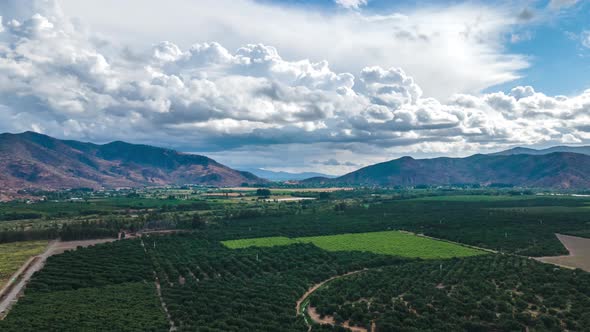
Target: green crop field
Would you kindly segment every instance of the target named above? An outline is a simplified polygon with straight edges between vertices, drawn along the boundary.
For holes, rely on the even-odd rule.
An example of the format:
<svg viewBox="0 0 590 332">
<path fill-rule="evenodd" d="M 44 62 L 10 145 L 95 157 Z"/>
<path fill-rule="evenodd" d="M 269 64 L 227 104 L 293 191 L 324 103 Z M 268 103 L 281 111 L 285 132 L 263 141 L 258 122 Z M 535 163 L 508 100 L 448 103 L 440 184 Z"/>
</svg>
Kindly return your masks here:
<svg viewBox="0 0 590 332">
<path fill-rule="evenodd" d="M 15 272 L 31 257 L 42 253 L 47 245 L 48 241 L 31 241 L 27 242 L 18 242 L 6 244 L 0 244 L 0 289 L 7 282 L 11 275 Z"/>
<path fill-rule="evenodd" d="M 264 238 L 243 239 L 237 240 L 223 241 L 223 244 L 227 247 L 231 249 L 239 249 L 251 247 L 268 247 L 289 245 L 299 243 L 298 239 L 293 239 L 285 237 L 262 237 Z"/>
<path fill-rule="evenodd" d="M 426 259 L 441 258 L 464 257 L 484 254 L 486 252 L 451 243 L 422 237 L 397 231 L 385 231 L 383 232 L 376 232 L 309 237 L 303 237 L 291 239 L 284 237 L 272 237 L 234 240 L 221 242 L 227 247 L 233 249 L 237 249 L 251 247 L 264 247 L 288 245 L 298 243 L 311 243 L 322 249 L 329 251 L 359 251 L 387 255 L 414 258 L 422 258 Z"/>
</svg>

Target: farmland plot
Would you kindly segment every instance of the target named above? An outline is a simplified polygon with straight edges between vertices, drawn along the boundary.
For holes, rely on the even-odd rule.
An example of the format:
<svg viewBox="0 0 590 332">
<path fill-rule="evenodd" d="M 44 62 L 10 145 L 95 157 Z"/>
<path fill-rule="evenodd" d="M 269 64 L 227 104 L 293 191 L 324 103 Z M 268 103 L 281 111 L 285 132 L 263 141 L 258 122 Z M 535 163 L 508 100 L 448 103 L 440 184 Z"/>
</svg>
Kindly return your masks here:
<svg viewBox="0 0 590 332">
<path fill-rule="evenodd" d="M 455 244 L 417 236 L 412 234 L 396 231 L 386 231 L 382 232 L 357 233 L 310 237 L 303 237 L 292 239 L 284 237 L 275 237 L 235 240 L 222 242 L 224 245 L 232 249 L 252 247 L 263 247 L 287 245 L 297 243 L 310 243 L 328 251 L 359 251 L 387 255 L 414 258 L 421 258 L 425 259 L 440 258 L 465 257 L 483 254 L 486 252 Z"/>
</svg>

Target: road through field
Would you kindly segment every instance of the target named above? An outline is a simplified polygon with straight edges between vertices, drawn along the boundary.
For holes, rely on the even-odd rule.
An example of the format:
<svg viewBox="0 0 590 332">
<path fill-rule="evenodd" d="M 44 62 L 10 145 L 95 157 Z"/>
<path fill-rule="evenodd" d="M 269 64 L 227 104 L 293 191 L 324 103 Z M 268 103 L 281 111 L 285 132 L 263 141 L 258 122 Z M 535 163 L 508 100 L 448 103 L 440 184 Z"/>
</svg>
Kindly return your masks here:
<svg viewBox="0 0 590 332">
<path fill-rule="evenodd" d="M 31 258 L 14 274 L 4 288 L 0 293 L 0 319 L 3 319 L 7 315 L 10 308 L 17 302 L 19 297 L 27 283 L 35 272 L 39 271 L 44 265 L 48 257 L 62 253 L 67 250 L 75 249 L 80 246 L 84 247 L 100 243 L 111 242 L 117 239 L 102 239 L 98 240 L 70 241 L 67 242 L 57 241 L 51 241 L 45 251 L 41 254 Z"/>
<path fill-rule="evenodd" d="M 24 287 L 33 274 L 38 271 L 43 267 L 45 261 L 52 253 L 57 244 L 58 241 L 51 241 L 46 250 L 40 255 L 30 258 L 13 276 L 7 284 L 2 293 L 0 293 L 0 319 L 4 318 L 12 304 L 18 300 L 18 297 Z"/>
</svg>

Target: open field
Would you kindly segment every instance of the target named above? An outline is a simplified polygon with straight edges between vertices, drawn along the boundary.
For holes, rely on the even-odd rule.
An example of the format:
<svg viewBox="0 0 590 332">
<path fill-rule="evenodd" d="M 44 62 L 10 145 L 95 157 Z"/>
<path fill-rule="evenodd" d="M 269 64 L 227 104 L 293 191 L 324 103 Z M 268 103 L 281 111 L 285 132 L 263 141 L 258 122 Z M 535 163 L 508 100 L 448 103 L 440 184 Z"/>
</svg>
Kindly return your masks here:
<svg viewBox="0 0 590 332">
<path fill-rule="evenodd" d="M 568 250 L 570 254 L 569 255 L 549 257 L 541 257 L 537 259 L 540 261 L 572 268 L 578 268 L 590 272 L 590 239 L 560 234 L 555 234 L 558 238 Z"/>
<path fill-rule="evenodd" d="M 333 235 L 329 236 L 303 237 L 292 239 L 284 237 L 277 237 L 223 241 L 224 246 L 234 249 L 252 247 L 263 247 L 301 243 L 310 243 L 328 251 L 356 251 L 395 256 L 426 259 L 441 258 L 464 257 L 484 254 L 486 252 L 446 242 L 420 237 L 410 234 L 397 231 L 385 231 L 383 232 L 377 232 Z"/>
<path fill-rule="evenodd" d="M 5 284 L 14 273 L 30 258 L 43 252 L 47 246 L 48 241 L 29 241 L 25 242 L 19 242 L 4 244 L 0 244 L 0 289 L 2 289 Z"/>
</svg>

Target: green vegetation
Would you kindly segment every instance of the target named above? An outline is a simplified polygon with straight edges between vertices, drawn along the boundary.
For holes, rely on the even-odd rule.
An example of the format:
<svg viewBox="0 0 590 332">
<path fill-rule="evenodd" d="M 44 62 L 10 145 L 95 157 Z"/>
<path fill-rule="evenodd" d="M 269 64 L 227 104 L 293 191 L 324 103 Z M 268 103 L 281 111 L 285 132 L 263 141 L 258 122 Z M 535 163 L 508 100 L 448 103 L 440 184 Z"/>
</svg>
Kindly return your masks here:
<svg viewBox="0 0 590 332">
<path fill-rule="evenodd" d="M 297 243 L 310 243 L 328 251 L 360 251 L 386 255 L 415 258 L 421 258 L 425 259 L 440 258 L 463 257 L 482 254 L 485 252 L 451 243 L 435 240 L 397 231 L 386 231 L 384 232 L 378 232 L 334 235 L 330 236 L 306 237 L 291 239 L 283 237 L 278 237 L 246 239 L 227 241 L 221 242 L 226 246 L 233 249 L 251 247 L 262 247 L 286 245 Z"/>
<path fill-rule="evenodd" d="M 422 197 L 414 199 L 420 201 L 433 201 L 468 202 L 491 202 L 514 201 L 519 201 L 538 198 L 541 196 L 529 195 L 440 195 L 438 196 L 430 196 Z"/>
<path fill-rule="evenodd" d="M 414 233 L 488 249 L 528 256 L 546 256 L 567 254 L 567 251 L 556 237 L 554 233 L 573 234 L 583 234 L 590 229 L 590 221 L 587 210 L 580 208 L 586 206 L 589 200 L 584 198 L 550 197 L 525 198 L 520 200 L 472 201 L 446 201 L 442 200 L 430 201 L 385 199 L 378 197 L 364 197 L 357 200 L 349 200 L 337 203 L 328 202 L 323 205 L 297 209 L 294 214 L 287 217 L 266 216 L 233 220 L 222 220 L 209 229 L 212 236 L 220 240 L 277 236 L 293 238 L 309 236 L 319 236 L 339 234 L 373 232 L 389 230 L 402 230 Z"/>
<path fill-rule="evenodd" d="M 135 282 L 110 285 L 99 288 L 82 288 L 77 290 L 61 291 L 46 293 L 30 293 L 19 301 L 18 305 L 5 321 L 0 322 L 0 330 L 5 331 L 129 331 L 168 331 L 168 324 L 157 297 L 154 283 Z"/>
<path fill-rule="evenodd" d="M 236 240 L 222 241 L 223 245 L 231 249 L 241 249 L 251 247 L 265 247 L 282 246 L 300 243 L 299 239 L 293 239 L 285 237 L 266 237 L 264 238 L 260 238 L 244 239 Z"/>
<path fill-rule="evenodd" d="M 310 304 L 319 314 L 333 316 L 338 324 L 347 320 L 353 325 L 368 327 L 374 321 L 377 331 L 561 331 L 584 331 L 590 326 L 590 273 L 560 269 L 525 258 L 496 255 L 486 255 L 471 258 L 413 263 L 369 271 L 335 280 L 316 291 L 310 298 Z"/>
<path fill-rule="evenodd" d="M 403 261 L 398 258 L 359 252 L 328 252 L 310 244 L 303 244 L 231 250 L 217 242 L 185 234 L 167 237 L 149 237 L 145 242 L 158 276 L 162 283 L 164 298 L 167 304 L 173 320 L 180 331 L 305 331 L 306 327 L 301 316 L 296 316 L 294 307 L 297 300 L 312 285 L 331 276 L 359 269 L 397 264 Z"/>
<path fill-rule="evenodd" d="M 177 331 L 306 331 L 305 319 L 295 314 L 295 302 L 312 286 L 329 278 L 352 271 L 367 270 L 355 275 L 331 282 L 312 296 L 311 301 L 326 316 L 336 312 L 338 321 L 345 319 L 364 326 L 375 319 L 378 331 L 418 331 L 432 324 L 431 330 L 468 331 L 522 330 L 525 325 L 532 331 L 583 330 L 590 314 L 589 292 L 586 272 L 565 270 L 516 256 L 544 256 L 567 253 L 554 233 L 590 236 L 589 198 L 558 196 L 537 196 L 495 191 L 480 196 L 481 191 L 458 190 L 462 195 L 434 189 L 414 190 L 365 189 L 329 192 L 298 192 L 294 189 L 272 190 L 272 199 L 279 195 L 314 197 L 318 199 L 288 202 L 259 200 L 255 188 L 244 190 L 201 188 L 166 188 L 133 192 L 83 193 L 80 201 L 0 204 L 0 214 L 39 213 L 41 218 L 0 221 L 0 242 L 35 238 L 72 240 L 116 235 L 119 231 L 134 233 L 140 237 L 81 249 L 50 257 L 42 270 L 35 274 L 29 283 L 24 296 L 0 324 L 0 331 L 79 330 L 167 331 L 170 325 L 156 291 L 155 281 L 159 280 L 163 299 Z M 145 235 L 157 229 L 183 229 L 179 234 Z M 485 253 L 453 242 L 496 250 L 504 254 Z M 340 331 L 328 326 L 315 326 L 313 331 Z"/>
<path fill-rule="evenodd" d="M 0 331 L 74 331 L 97 330 L 136 331 L 164 331 L 169 326 L 156 294 L 151 265 L 138 239 L 121 241 L 82 248 L 49 258 L 44 268 L 34 276 L 26 290 L 25 296 L 3 321 L 0 321 Z"/>
<path fill-rule="evenodd" d="M 2 288 L 12 275 L 30 258 L 43 252 L 47 246 L 48 241 L 31 241 L 29 242 L 18 242 L 6 244 L 0 244 L 0 288 Z"/>
</svg>

